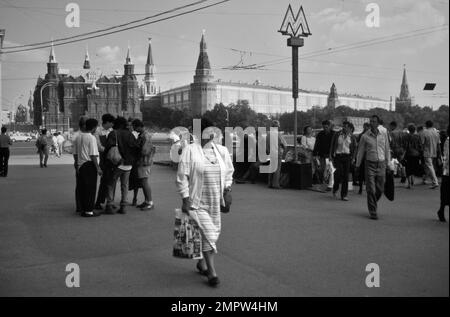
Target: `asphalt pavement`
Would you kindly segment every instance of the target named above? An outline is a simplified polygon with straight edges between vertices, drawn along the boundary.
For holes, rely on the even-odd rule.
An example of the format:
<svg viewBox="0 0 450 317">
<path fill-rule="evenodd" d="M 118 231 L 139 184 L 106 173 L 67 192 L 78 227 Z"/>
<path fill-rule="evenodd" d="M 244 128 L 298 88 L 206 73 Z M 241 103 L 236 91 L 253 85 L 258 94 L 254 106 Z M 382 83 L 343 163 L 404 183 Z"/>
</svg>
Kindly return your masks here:
<svg viewBox="0 0 450 317">
<path fill-rule="evenodd" d="M 52 158 L 48 168 L 38 168 L 31 153 L 23 153 L 31 158 L 12 156 L 9 178 L 0 178 L 0 296 L 311 296 L 449 296 L 449 224 L 437 222 L 436 212 L 439 204 L 439 191 L 421 185 L 411 190 L 397 187 L 395 202 L 390 202 L 383 198 L 380 204 L 379 221 L 369 220 L 364 196 L 351 192 L 349 202 L 333 200 L 330 193 L 293 190 L 270 190 L 263 184 L 233 185 L 233 202 L 231 214 L 222 215 L 222 231 L 218 245 L 219 253 L 216 258 L 217 271 L 222 283 L 217 289 L 211 289 L 204 278 L 195 272 L 195 261 L 177 259 L 172 256 L 174 209 L 181 205 L 175 186 L 175 171 L 169 167 L 155 165 L 151 181 L 156 208 L 148 213 L 129 207 L 126 215 L 105 215 L 95 218 L 82 218 L 75 214 L 74 197 L 74 172 L 69 155 L 61 159 Z M 66 265 L 74 262 L 80 267 L 80 288 L 66 287 Z M 374 262 L 380 267 L 380 287 L 370 288 L 366 287 L 366 265 Z"/>
</svg>

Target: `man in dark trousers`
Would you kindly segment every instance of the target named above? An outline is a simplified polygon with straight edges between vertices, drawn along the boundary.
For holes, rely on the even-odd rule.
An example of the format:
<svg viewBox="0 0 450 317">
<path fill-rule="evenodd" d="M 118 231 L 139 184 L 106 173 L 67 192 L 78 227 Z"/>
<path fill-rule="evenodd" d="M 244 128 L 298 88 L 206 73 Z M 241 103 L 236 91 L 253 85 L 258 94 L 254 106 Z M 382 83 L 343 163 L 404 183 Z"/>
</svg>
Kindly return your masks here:
<svg viewBox="0 0 450 317">
<path fill-rule="evenodd" d="M 121 185 L 121 197 L 120 208 L 117 213 L 125 214 L 128 203 L 127 199 L 129 178 L 131 169 L 134 162 L 140 149 L 138 142 L 128 127 L 128 123 L 126 119 L 122 117 L 117 117 L 114 123 L 114 130 L 109 133 L 105 149 L 106 154 L 112 147 L 117 146 L 122 159 L 118 166 L 114 166 L 111 178 L 108 185 L 108 192 L 105 210 L 105 214 L 114 214 L 115 210 L 113 205 L 114 201 L 114 197 L 117 180 L 120 179 Z"/>
<path fill-rule="evenodd" d="M 77 214 L 82 212 L 81 194 L 81 187 L 79 183 L 78 173 L 76 164 L 74 164 L 75 169 L 76 173 L 75 175 L 76 177 L 75 196 L 76 204 L 76 210 Z M 79 119 L 79 124 L 78 122 L 79 127 L 79 131 L 75 132 L 75 133 L 72 139 L 73 147 L 72 155 L 73 154 L 75 154 L 75 141 L 78 135 L 86 130 L 86 124 L 87 116 L 81 116 Z"/>
<path fill-rule="evenodd" d="M 9 147 L 12 145 L 12 141 L 10 137 L 6 134 L 7 130 L 6 126 L 1 128 L 0 143 L 0 177 L 7 177 L 8 171 L 8 164 L 10 153 Z"/>
<path fill-rule="evenodd" d="M 95 119 L 87 119 L 85 127 L 85 132 L 81 132 L 76 138 L 74 142 L 74 157 L 75 165 L 77 170 L 82 216 L 87 217 L 94 217 L 100 215 L 94 212 L 96 190 L 97 188 L 97 174 L 101 176 L 102 172 L 98 163 L 98 147 L 95 136 L 93 135 L 98 125 L 98 121 Z"/>
<path fill-rule="evenodd" d="M 356 146 L 356 140 L 351 131 L 351 125 L 349 121 L 344 121 L 342 130 L 334 134 L 332 139 L 330 155 L 333 164 L 336 169 L 335 173 L 333 189 L 333 196 L 335 196 L 341 184 L 341 194 L 340 196 L 343 201 L 348 201 L 348 185 L 350 168 L 355 155 Z"/>
<path fill-rule="evenodd" d="M 106 159 L 106 154 L 105 149 L 107 141 L 107 137 L 112 130 L 115 118 L 112 114 L 104 114 L 102 117 L 102 127 L 98 128 L 95 134 L 97 141 L 99 152 L 100 162 L 100 166 L 102 170 L 103 174 L 101 178 L 96 201 L 95 208 L 97 210 L 103 210 L 101 204 L 105 203 L 107 195 L 108 190 L 107 185 L 112 175 L 113 166 L 110 165 Z"/>
<path fill-rule="evenodd" d="M 319 160 L 319 183 L 323 185 L 324 179 L 324 175 L 326 164 L 326 159 L 330 159 L 330 151 L 331 143 L 334 133 L 334 132 L 331 128 L 331 124 L 329 120 L 324 120 L 322 123 L 323 130 L 317 134 L 316 140 L 313 152 L 314 157 Z"/>
<path fill-rule="evenodd" d="M 377 210 L 377 203 L 384 191 L 386 176 L 386 168 L 388 167 L 392 170 L 389 138 L 387 133 L 381 132 L 379 128 L 380 120 L 378 116 L 375 115 L 370 118 L 370 124 L 371 128 L 366 133 L 362 135 L 358 149 L 356 167 L 359 168 L 364 159 L 365 169 L 365 174 L 367 197 L 367 202 L 370 218 L 375 220 L 378 219 Z"/>
</svg>

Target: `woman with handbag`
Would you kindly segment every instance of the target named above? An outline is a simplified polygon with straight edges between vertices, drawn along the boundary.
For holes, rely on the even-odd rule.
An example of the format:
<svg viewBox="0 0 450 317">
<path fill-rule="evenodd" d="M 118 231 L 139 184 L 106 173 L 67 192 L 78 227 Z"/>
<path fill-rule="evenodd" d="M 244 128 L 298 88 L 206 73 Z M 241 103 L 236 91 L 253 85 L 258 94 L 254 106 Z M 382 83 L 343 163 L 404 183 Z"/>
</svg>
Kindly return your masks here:
<svg viewBox="0 0 450 317">
<path fill-rule="evenodd" d="M 182 211 L 197 220 L 202 233 L 202 245 L 203 259 L 197 263 L 197 268 L 200 273 L 208 277 L 208 284 L 211 286 L 217 286 L 220 282 L 215 269 L 214 262 L 214 255 L 217 251 L 216 244 L 220 234 L 221 228 L 221 217 L 220 213 L 229 211 L 231 200 L 231 191 L 232 177 L 234 170 L 230 154 L 226 147 L 214 142 L 214 134 L 212 130 L 208 129 L 208 122 L 202 118 L 202 139 L 186 146 L 180 157 L 178 168 L 176 183 L 178 191 L 182 198 Z"/>
</svg>

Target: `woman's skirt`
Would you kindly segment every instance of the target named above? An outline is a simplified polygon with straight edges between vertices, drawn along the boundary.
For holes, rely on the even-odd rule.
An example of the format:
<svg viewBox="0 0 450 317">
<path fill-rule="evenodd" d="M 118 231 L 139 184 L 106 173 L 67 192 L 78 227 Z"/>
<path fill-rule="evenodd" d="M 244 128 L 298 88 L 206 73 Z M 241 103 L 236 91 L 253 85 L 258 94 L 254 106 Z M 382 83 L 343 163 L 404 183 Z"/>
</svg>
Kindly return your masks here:
<svg viewBox="0 0 450 317">
<path fill-rule="evenodd" d="M 406 175 L 409 176 L 420 176 L 421 174 L 420 156 L 407 156 L 405 157 L 406 165 Z"/>
</svg>

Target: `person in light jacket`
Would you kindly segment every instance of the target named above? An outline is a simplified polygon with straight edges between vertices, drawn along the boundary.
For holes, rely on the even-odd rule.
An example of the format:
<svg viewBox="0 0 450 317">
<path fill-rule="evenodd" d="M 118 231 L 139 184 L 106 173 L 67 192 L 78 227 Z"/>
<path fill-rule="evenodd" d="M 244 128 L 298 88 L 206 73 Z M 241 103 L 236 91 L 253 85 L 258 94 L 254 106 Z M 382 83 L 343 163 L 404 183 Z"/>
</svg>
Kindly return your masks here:
<svg viewBox="0 0 450 317">
<path fill-rule="evenodd" d="M 223 195 L 225 191 L 231 191 L 232 177 L 234 170 L 230 154 L 227 148 L 219 144 L 215 144 L 213 135 L 207 133 L 209 129 L 203 129 L 209 126 L 204 118 L 202 124 L 203 137 L 200 142 L 196 140 L 195 142 L 186 146 L 182 152 L 179 163 L 176 181 L 177 188 L 182 200 L 182 211 L 192 216 L 197 220 L 202 233 L 202 245 L 203 259 L 197 263 L 197 268 L 201 274 L 208 277 L 208 284 L 213 287 L 218 285 L 220 282 L 215 269 L 214 262 L 214 254 L 218 252 L 216 246 L 221 230 L 221 205 L 225 207 L 225 203 Z M 205 139 L 205 135 L 211 136 Z"/>
</svg>

